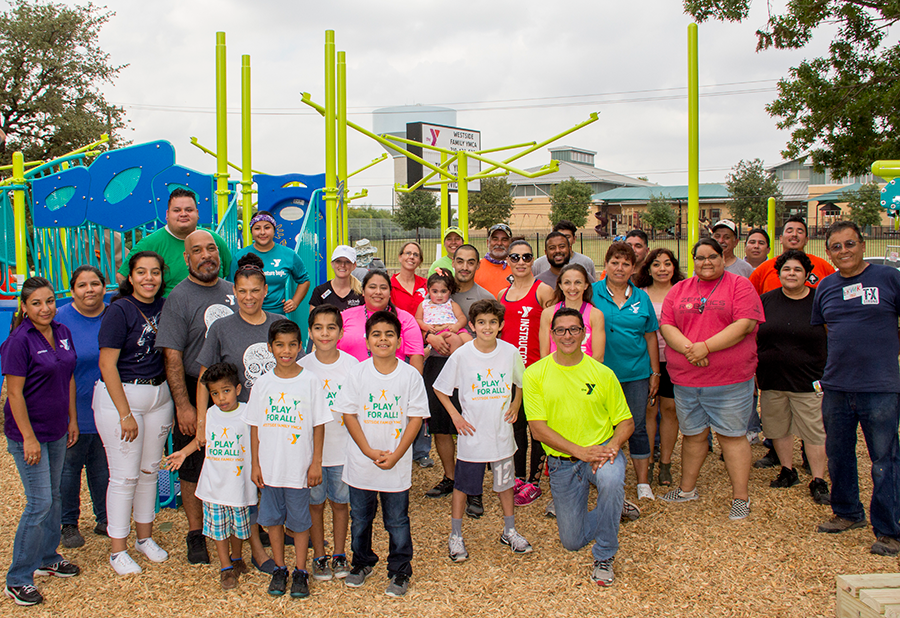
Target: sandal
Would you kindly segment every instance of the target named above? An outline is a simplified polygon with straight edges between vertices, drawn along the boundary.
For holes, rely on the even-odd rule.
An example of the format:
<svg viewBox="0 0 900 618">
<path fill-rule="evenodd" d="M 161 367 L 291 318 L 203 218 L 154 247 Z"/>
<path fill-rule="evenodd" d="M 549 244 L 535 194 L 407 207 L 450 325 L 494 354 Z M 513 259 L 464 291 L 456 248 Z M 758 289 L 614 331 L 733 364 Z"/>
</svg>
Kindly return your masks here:
<svg viewBox="0 0 900 618">
<path fill-rule="evenodd" d="M 654 471 L 655 463 L 652 457 L 651 457 L 649 462 L 648 471 L 648 484 L 652 484 L 653 482 Z"/>
<path fill-rule="evenodd" d="M 660 463 L 659 468 L 658 484 L 661 486 L 667 487 L 672 485 L 672 477 L 670 469 L 671 467 L 671 463 Z"/>
</svg>

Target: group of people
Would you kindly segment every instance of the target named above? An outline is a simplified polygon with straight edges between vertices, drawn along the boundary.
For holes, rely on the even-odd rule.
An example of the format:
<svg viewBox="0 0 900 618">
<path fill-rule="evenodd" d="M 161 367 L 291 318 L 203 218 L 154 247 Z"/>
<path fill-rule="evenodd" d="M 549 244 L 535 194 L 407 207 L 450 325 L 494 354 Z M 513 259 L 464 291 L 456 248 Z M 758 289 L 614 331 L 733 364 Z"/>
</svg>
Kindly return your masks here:
<svg viewBox="0 0 900 618">
<path fill-rule="evenodd" d="M 106 283 L 99 270 L 85 265 L 71 274 L 72 303 L 57 312 L 52 284 L 36 276 L 24 283 L 16 328 L 0 349 L 0 363 L 7 380 L 6 435 L 27 496 L 4 591 L 22 606 L 41 602 L 33 574 L 71 577 L 80 571 L 57 550 L 85 544 L 78 526 L 81 471 L 86 468 L 98 534 L 110 536 L 110 567 L 120 575 L 142 572 L 126 543 L 135 520 L 135 556 L 158 563 L 169 557 L 152 536 L 159 465 L 178 470 L 188 529 L 186 544 L 189 563 L 209 563 L 206 538 L 214 540 L 222 589 L 234 588 L 247 570 L 241 541 L 250 540 L 250 563 L 270 575 L 269 594 L 308 597 L 310 580 L 343 579 L 350 588 L 364 585 L 379 559 L 372 549 L 373 522 L 379 501 L 390 540 L 387 595 L 403 596 L 413 573 L 409 509 L 412 462 L 430 468 L 432 440 L 444 474 L 426 497 L 451 496 L 448 555 L 455 563 L 468 558 L 461 518 L 483 516 L 482 481 L 489 463 L 504 518 L 499 541 L 520 555 L 533 547 L 515 527 L 515 507 L 531 504 L 549 487 L 548 514 L 556 517 L 562 545 L 573 552 L 593 541 L 592 582 L 611 585 L 620 520 L 640 517 L 639 505 L 625 499 L 625 444 L 636 476 L 638 501 L 656 499 L 651 483 L 667 489 L 659 498 L 673 504 L 699 499 L 698 476 L 715 432 L 732 486 L 731 520 L 749 516 L 750 443 L 761 429 L 772 445 L 764 460 L 782 465 L 772 487 L 790 487 L 800 481 L 792 462 L 794 436 L 800 436 L 812 475 L 810 497 L 834 511 L 819 531 L 838 532 L 866 525 L 856 472 L 856 426 L 861 423 L 873 463 L 873 553 L 900 553 L 900 446 L 897 442 L 900 378 L 897 318 L 900 311 L 900 271 L 864 262 L 865 243 L 856 225 L 839 221 L 828 230 L 825 247 L 835 267 L 804 252 L 806 223 L 792 217 L 783 228 L 781 256 L 766 260 L 771 239 L 763 229 L 750 230 L 743 260 L 736 257 L 738 227 L 724 219 L 692 248 L 695 276 L 687 278 L 669 249 L 652 249 L 641 229 L 610 245 L 601 268 L 573 249 L 576 226 L 561 221 L 547 237 L 542 258 L 504 223 L 492 226 L 483 258 L 459 228 L 447 228 L 443 238 L 446 254 L 421 278 L 424 251 L 416 241 L 401 246 L 397 274 L 371 267 L 359 272 L 354 248 L 339 245 L 330 257 L 335 277 L 311 291 L 308 324 L 312 351 L 304 355 L 299 327 L 283 315 L 295 311 L 309 290 L 309 278 L 297 255 L 274 242 L 276 221 L 263 211 L 250 221 L 254 243 L 232 259 L 216 234 L 198 229 L 194 194 L 176 189 L 170 198 L 166 227 L 137 242 L 121 272 L 119 292 L 108 307 L 102 301 Z M 683 435 L 681 476 L 676 484 L 670 467 L 679 431 Z M 324 503 L 332 507 L 332 554 L 325 553 Z M 292 572 L 284 561 L 286 544 L 296 546 Z M 596 507 L 587 505 L 590 484 L 598 489 Z M 174 452 L 161 458 L 171 430 Z M 314 549 L 307 571 L 307 544 Z"/>
</svg>

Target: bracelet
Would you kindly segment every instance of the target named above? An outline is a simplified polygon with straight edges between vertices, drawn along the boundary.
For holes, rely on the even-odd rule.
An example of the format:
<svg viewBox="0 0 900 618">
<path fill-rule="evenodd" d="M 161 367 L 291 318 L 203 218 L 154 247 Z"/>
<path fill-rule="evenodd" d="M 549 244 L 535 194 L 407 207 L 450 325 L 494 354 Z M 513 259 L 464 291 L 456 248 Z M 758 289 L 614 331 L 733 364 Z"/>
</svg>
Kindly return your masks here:
<svg viewBox="0 0 900 618">
<path fill-rule="evenodd" d="M 652 372 L 651 374 L 652 376 L 661 377 L 661 373 L 659 372 Z"/>
<path fill-rule="evenodd" d="M 133 416 L 131 412 L 129 412 L 129 414 L 124 417 L 120 417 L 120 424 L 129 418 Z"/>
</svg>

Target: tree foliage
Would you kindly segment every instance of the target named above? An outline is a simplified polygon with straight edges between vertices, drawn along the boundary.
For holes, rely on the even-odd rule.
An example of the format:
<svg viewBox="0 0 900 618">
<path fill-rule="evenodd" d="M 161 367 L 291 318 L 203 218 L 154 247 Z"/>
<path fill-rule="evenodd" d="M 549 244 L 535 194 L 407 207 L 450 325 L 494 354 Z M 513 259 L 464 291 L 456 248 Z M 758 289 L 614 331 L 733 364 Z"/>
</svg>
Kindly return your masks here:
<svg viewBox="0 0 900 618">
<path fill-rule="evenodd" d="M 588 213 L 590 207 L 592 191 L 589 185 L 571 177 L 552 187 L 550 198 L 551 205 L 550 220 L 553 225 L 562 220 L 569 220 L 577 227 L 581 228 L 586 224 Z"/>
<path fill-rule="evenodd" d="M 114 14 L 90 4 L 78 6 L 27 0 L 12 0 L 9 10 L 0 14 L 0 128 L 8 135 L 6 145 L 0 145 L 0 164 L 10 164 L 13 151 L 22 150 L 27 161 L 51 158 L 65 154 L 97 139 L 105 132 L 112 138 L 125 127 L 124 109 L 108 103 L 99 88 L 103 83 L 112 83 L 124 65 L 117 66 L 110 63 L 109 55 L 99 48 L 99 34 L 102 27 Z M 121 146 L 126 142 L 116 140 L 114 145 Z"/>
<path fill-rule="evenodd" d="M 426 190 L 418 189 L 411 192 L 400 194 L 398 200 L 398 209 L 393 217 L 396 224 L 404 230 L 416 230 L 416 236 L 418 241 L 420 228 L 433 228 L 438 226 L 440 222 L 440 211 L 435 194 Z"/>
<path fill-rule="evenodd" d="M 389 210 L 376 208 L 370 205 L 359 207 L 349 207 L 348 212 L 348 218 L 357 219 L 392 219 L 393 215 Z"/>
<path fill-rule="evenodd" d="M 656 231 L 664 231 L 674 226 L 677 220 L 677 215 L 665 196 L 653 195 L 648 202 L 646 209 L 640 216 L 641 221 Z"/>
<path fill-rule="evenodd" d="M 496 223 L 508 223 L 513 207 L 514 201 L 506 178 L 498 177 L 482 179 L 480 192 L 469 194 L 469 208 L 468 212 L 469 224 L 472 228 L 481 229 L 488 229 Z"/>
<path fill-rule="evenodd" d="M 788 2 L 782 13 L 775 13 L 770 4 L 768 22 L 757 31 L 757 51 L 768 49 L 802 49 L 822 26 L 838 27 L 827 56 L 805 60 L 778 83 L 778 99 L 765 106 L 770 115 L 778 119 L 777 127 L 791 131 L 791 138 L 782 153 L 785 158 L 795 158 L 809 151 L 816 171 L 829 167 L 833 177 L 865 174 L 875 159 L 900 159 L 900 142 L 895 138 L 900 125 L 900 46 L 889 32 L 891 26 L 900 19 L 900 6 L 896 0 L 804 0 Z M 700 22 L 710 19 L 741 21 L 748 17 L 751 0 L 684 0 L 685 10 Z"/>
<path fill-rule="evenodd" d="M 761 226 L 767 222 L 768 204 L 768 197 L 776 197 L 776 212 L 780 213 L 784 206 L 780 189 L 774 173 L 766 171 L 763 166 L 763 161 L 757 158 L 751 161 L 741 160 L 726 177 L 726 185 L 732 197 L 732 201 L 729 206 L 732 220 L 739 225 L 745 223 L 752 227 Z"/>
<path fill-rule="evenodd" d="M 849 212 L 846 218 L 862 228 L 868 226 L 878 226 L 882 224 L 882 215 L 885 211 L 881 204 L 881 190 L 878 184 L 873 182 L 864 185 L 858 190 L 848 195 L 847 201 Z"/>
</svg>

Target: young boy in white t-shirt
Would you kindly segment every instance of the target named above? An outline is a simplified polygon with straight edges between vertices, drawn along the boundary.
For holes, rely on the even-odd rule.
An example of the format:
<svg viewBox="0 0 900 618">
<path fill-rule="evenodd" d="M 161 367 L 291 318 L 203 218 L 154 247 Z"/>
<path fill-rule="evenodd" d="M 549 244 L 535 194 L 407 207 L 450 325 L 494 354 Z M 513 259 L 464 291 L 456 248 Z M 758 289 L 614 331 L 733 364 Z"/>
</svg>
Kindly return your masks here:
<svg viewBox="0 0 900 618">
<path fill-rule="evenodd" d="M 244 417 L 251 430 L 252 480 L 261 490 L 258 518 L 259 525 L 267 526 L 275 565 L 268 593 L 278 597 L 285 593 L 288 575 L 284 554 L 285 525 L 294 533 L 296 555 L 290 594 L 297 599 L 309 596 L 308 577 L 306 565 L 310 523 L 309 488 L 322 482 L 322 452 L 324 437 L 324 424 L 333 420 L 325 405 L 320 382 L 311 372 L 304 371 L 296 362 L 300 347 L 300 328 L 290 320 L 282 319 L 269 326 L 268 349 L 275 356 L 276 364 L 273 370 L 262 375 L 254 384 Z"/>
<path fill-rule="evenodd" d="M 310 490 L 310 511 L 312 522 L 310 533 L 314 554 L 312 569 L 314 579 L 321 581 L 346 577 L 351 571 L 345 553 L 345 548 L 349 522 L 349 487 L 341 480 L 349 435 L 341 415 L 335 414 L 334 422 L 326 424 L 322 460 L 323 482 Z M 343 321 L 338 307 L 325 304 L 311 310 L 308 322 L 310 337 L 315 345 L 315 353 L 304 356 L 298 364 L 318 377 L 322 385 L 327 413 L 332 415 L 331 408 L 339 392 L 343 389 L 351 372 L 360 362 L 355 358 L 335 347 L 343 335 Z M 324 512 L 326 498 L 331 503 L 333 526 L 333 557 L 325 554 Z"/>
<path fill-rule="evenodd" d="M 476 301 L 469 309 L 470 326 L 476 338 L 462 346 L 452 354 L 434 383 L 435 394 L 448 412 L 458 432 L 456 468 L 451 510 L 451 534 L 449 538 L 449 557 L 455 562 L 465 561 L 468 556 L 462 534 L 462 518 L 468 496 L 481 494 L 486 466 L 490 464 L 493 474 L 493 490 L 498 493 L 504 516 L 504 526 L 499 540 L 518 554 L 532 552 L 532 546 L 514 527 L 514 493 L 515 479 L 513 458 L 516 448 L 512 425 L 516 419 L 522 396 L 523 362 L 516 348 L 498 337 L 503 325 L 505 309 L 501 302 L 492 299 Z M 457 410 L 450 399 L 454 389 L 458 389 L 462 414 Z M 513 383 L 518 387 L 513 397 Z"/>
<path fill-rule="evenodd" d="M 393 312 L 379 310 L 366 320 L 366 342 L 371 357 L 356 366 L 337 398 L 332 411 L 343 415 L 344 422 L 352 439 L 348 444 L 343 480 L 350 488 L 352 568 L 344 583 L 350 587 L 362 586 L 379 559 L 372 549 L 372 526 L 379 500 L 386 529 L 390 538 L 390 552 L 386 563 L 390 581 L 385 594 L 394 597 L 404 596 L 408 588 L 413 550 L 408 512 L 412 457 L 411 447 L 424 419 L 429 416 L 426 392 L 421 375 L 406 363 L 399 362 L 395 354 L 400 345 L 401 322 Z"/>
<path fill-rule="evenodd" d="M 209 367 L 201 379 L 208 390 L 214 404 L 207 412 L 205 428 L 206 446 L 203 469 L 198 480 L 196 495 L 203 503 L 203 534 L 215 542 L 220 564 L 220 582 L 223 590 L 236 588 L 240 575 L 248 572 L 242 557 L 242 541 L 250 538 L 250 507 L 257 503 L 257 492 L 249 473 L 249 452 L 250 442 L 249 429 L 242 417 L 245 405 L 237 400 L 241 390 L 237 367 L 230 363 L 216 363 Z M 177 471 L 189 455 L 199 450 L 199 440 L 195 437 L 188 445 L 166 458 L 166 468 Z"/>
</svg>

